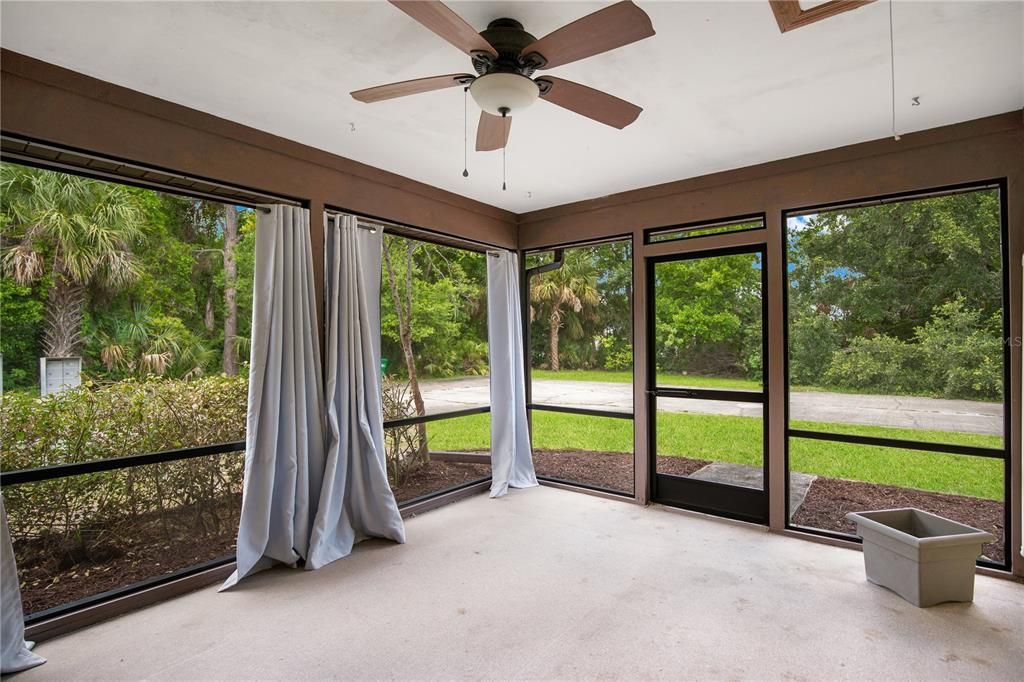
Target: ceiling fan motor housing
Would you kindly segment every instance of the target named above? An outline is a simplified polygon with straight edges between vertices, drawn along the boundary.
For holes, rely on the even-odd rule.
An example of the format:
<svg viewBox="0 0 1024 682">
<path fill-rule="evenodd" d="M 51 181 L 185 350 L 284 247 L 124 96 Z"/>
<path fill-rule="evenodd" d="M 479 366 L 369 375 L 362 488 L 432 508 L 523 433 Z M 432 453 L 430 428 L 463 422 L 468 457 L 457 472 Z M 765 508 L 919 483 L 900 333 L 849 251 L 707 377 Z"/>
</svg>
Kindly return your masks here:
<svg viewBox="0 0 1024 682">
<path fill-rule="evenodd" d="M 496 59 L 490 53 L 474 51 L 472 55 L 474 67 L 478 74 L 482 76 L 491 73 L 516 73 L 528 77 L 532 76 L 535 70 L 544 66 L 546 60 L 537 53 L 521 56 L 522 49 L 535 42 L 537 38 L 525 31 L 521 22 L 508 18 L 499 18 L 489 23 L 487 29 L 479 34 L 492 45 L 498 54 Z"/>
<path fill-rule="evenodd" d="M 507 116 L 532 104 L 540 94 L 539 86 L 530 77 L 543 62 L 529 56 L 525 58 L 521 55 L 523 48 L 535 42 L 535 37 L 525 31 L 521 23 L 512 19 L 503 18 L 492 21 L 480 35 L 492 45 L 498 54 L 497 58 L 486 52 L 472 52 L 474 67 L 479 75 L 470 86 L 470 93 L 477 104 L 487 113 L 497 116 Z"/>
</svg>

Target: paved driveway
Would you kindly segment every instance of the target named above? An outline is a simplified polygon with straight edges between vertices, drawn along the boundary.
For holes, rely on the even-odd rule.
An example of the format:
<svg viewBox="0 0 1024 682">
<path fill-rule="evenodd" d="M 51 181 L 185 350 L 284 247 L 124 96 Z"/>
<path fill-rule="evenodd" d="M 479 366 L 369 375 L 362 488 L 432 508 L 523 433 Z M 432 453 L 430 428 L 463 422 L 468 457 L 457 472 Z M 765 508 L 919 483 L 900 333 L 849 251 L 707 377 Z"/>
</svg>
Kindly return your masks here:
<svg viewBox="0 0 1024 682">
<path fill-rule="evenodd" d="M 1002 435 L 1002 405 L 997 403 L 900 396 L 865 395 L 821 392 L 792 392 L 791 397 L 791 419 L 799 420 L 898 427 Z M 546 379 L 533 381 L 533 401 L 537 403 L 632 412 L 632 388 L 631 384 Z M 487 377 L 432 381 L 422 384 L 424 399 L 430 413 L 489 404 L 489 386 Z M 658 408 L 667 411 L 746 416 L 760 415 L 760 405 L 724 401 L 662 400 Z"/>
</svg>

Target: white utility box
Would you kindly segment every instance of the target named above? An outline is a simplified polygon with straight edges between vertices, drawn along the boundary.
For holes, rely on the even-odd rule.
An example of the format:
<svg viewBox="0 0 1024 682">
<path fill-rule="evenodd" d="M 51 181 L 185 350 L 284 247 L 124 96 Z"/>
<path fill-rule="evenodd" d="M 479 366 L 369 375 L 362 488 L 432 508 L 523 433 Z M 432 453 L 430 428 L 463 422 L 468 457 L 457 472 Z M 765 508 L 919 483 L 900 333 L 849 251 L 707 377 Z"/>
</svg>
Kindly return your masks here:
<svg viewBox="0 0 1024 682">
<path fill-rule="evenodd" d="M 68 389 L 78 387 L 81 383 L 81 373 L 82 361 L 81 357 L 44 357 L 39 359 L 40 365 L 40 396 L 45 396 L 61 392 Z"/>
</svg>

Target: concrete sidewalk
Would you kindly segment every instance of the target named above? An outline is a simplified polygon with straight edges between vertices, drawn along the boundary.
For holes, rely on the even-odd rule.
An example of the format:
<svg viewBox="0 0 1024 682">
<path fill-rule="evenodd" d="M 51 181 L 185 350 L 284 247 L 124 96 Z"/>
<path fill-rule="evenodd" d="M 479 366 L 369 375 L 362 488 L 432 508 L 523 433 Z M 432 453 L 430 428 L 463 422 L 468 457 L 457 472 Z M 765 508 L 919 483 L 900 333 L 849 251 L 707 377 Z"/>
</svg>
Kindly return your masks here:
<svg viewBox="0 0 1024 682">
<path fill-rule="evenodd" d="M 998 403 L 903 396 L 867 395 L 821 392 L 792 392 L 790 407 L 792 420 L 798 420 L 1000 435 L 1003 428 L 1003 406 Z M 632 411 L 632 384 L 544 379 L 533 382 L 533 401 L 537 403 L 628 412 Z M 489 386 L 487 377 L 467 378 L 424 382 L 421 386 L 428 413 L 461 409 L 489 404 Z M 721 401 L 706 401 L 661 399 L 658 410 L 741 416 L 759 416 L 762 410 L 758 404 Z"/>
</svg>

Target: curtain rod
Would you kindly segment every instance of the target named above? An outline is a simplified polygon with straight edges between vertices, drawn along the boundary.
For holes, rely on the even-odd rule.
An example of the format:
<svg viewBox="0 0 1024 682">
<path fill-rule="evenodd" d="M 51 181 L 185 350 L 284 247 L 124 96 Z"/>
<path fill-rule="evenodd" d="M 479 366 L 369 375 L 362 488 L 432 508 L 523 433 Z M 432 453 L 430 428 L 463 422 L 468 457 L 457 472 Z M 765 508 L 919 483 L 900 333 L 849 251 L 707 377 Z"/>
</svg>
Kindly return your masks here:
<svg viewBox="0 0 1024 682">
<path fill-rule="evenodd" d="M 330 220 L 347 215 L 354 215 L 357 219 L 357 227 L 374 231 L 378 228 L 383 231 L 394 230 L 400 234 L 406 232 L 423 235 L 424 239 L 429 242 L 435 242 L 442 238 L 458 243 L 465 244 L 464 249 L 485 254 L 491 257 L 499 257 L 500 252 L 489 248 L 489 245 L 454 236 L 446 235 L 401 224 L 371 218 L 354 213 L 329 209 L 325 209 L 324 213 Z M 469 245 L 478 248 L 468 248 Z"/>
<path fill-rule="evenodd" d="M 5 141 L 23 145 L 21 150 L 4 147 L 3 156 L 5 160 L 48 170 L 54 170 L 114 183 L 150 189 L 161 192 L 232 205 L 242 206 L 264 212 L 270 212 L 266 204 L 300 205 L 296 201 L 257 191 L 183 174 L 34 141 L 5 133 L 0 136 Z M 225 190 L 223 194 L 203 190 L 195 185 Z M 103 166 L 91 166 L 94 161 L 104 162 Z M 122 169 L 133 169 L 133 173 L 124 173 Z M 152 174 L 160 177 L 145 177 Z"/>
<path fill-rule="evenodd" d="M 356 226 L 360 229 L 368 230 L 375 233 L 379 227 L 383 229 L 383 224 L 372 223 L 356 216 L 357 220 Z M 341 212 L 325 210 L 324 212 L 327 218 L 334 220 L 347 215 L 355 215 Z"/>
</svg>

